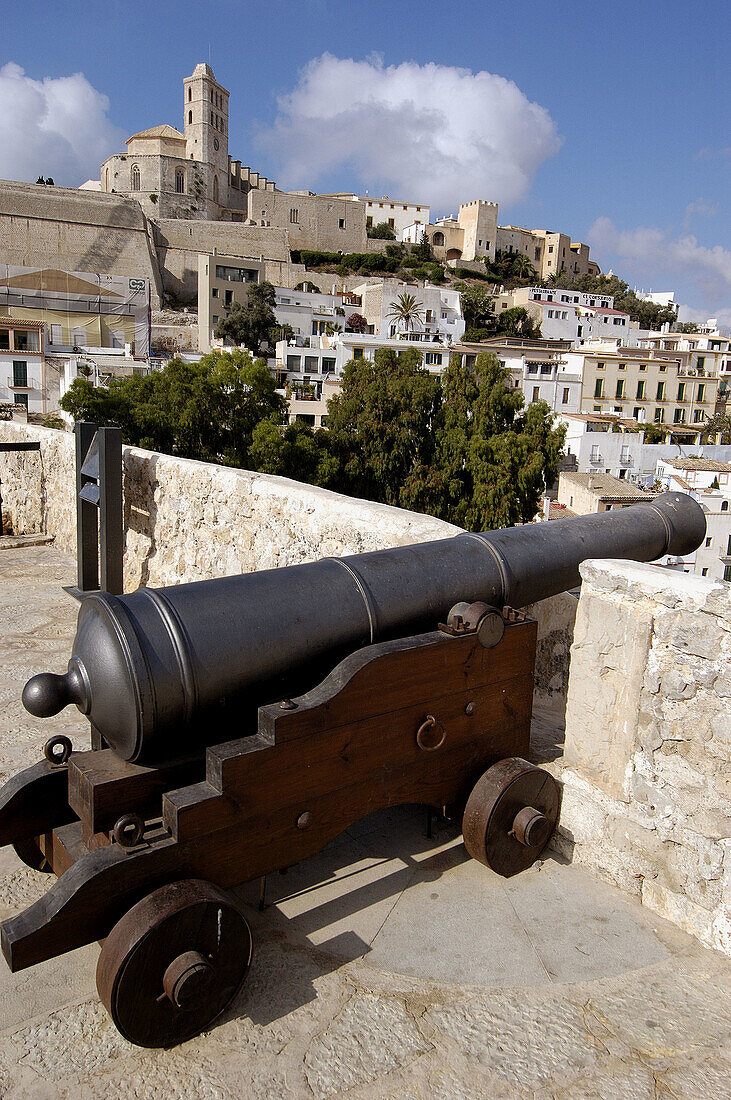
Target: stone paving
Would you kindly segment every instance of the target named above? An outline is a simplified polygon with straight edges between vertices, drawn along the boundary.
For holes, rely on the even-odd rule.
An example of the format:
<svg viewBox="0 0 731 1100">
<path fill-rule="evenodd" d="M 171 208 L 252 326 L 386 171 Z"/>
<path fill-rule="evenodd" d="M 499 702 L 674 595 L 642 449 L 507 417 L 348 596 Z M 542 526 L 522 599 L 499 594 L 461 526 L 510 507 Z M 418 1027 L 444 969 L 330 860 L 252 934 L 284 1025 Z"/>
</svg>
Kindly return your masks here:
<svg viewBox="0 0 731 1100">
<path fill-rule="evenodd" d="M 94 972 L 98 950 L 96 944 L 13 976 L 0 960 L 0 1098 L 22 1098 L 306 1098 L 347 1097 L 351 1100 L 662 1100 L 731 1098 L 731 963 L 637 905 L 622 893 L 552 856 L 517 879 L 501 880 L 468 858 L 454 827 L 440 820 L 428 841 L 422 809 L 406 806 L 359 822 L 320 855 L 269 880 L 269 906 L 258 914 L 253 884 L 239 890 L 254 929 L 256 948 L 251 973 L 236 1003 L 209 1033 L 168 1052 L 139 1050 L 120 1038 L 95 995 Z M 76 607 L 60 586 L 74 581 L 74 561 L 48 546 L 0 551 L 0 703 L 0 780 L 32 762 L 50 733 L 65 732 L 82 748 L 88 736 L 84 720 L 73 710 L 45 722 L 27 716 L 19 704 L 22 685 L 33 672 L 64 669 L 74 631 Z M 24 867 L 9 849 L 0 851 L 0 919 L 42 895 L 48 879 Z M 544 745 L 551 742 L 551 724 L 544 714 L 535 724 Z"/>
</svg>

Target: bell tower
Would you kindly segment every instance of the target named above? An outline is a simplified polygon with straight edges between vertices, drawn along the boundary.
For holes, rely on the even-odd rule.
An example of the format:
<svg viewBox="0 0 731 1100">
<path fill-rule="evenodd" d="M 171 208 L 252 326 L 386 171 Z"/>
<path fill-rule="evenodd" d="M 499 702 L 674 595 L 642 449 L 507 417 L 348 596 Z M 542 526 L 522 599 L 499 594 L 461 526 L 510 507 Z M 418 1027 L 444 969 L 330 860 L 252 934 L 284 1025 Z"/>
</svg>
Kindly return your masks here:
<svg viewBox="0 0 731 1100">
<path fill-rule="evenodd" d="M 228 148 L 228 108 L 229 92 L 217 82 L 210 66 L 204 63 L 198 63 L 190 77 L 184 79 L 184 130 L 187 158 L 212 166 L 222 197 L 227 193 L 229 169 Z"/>
</svg>

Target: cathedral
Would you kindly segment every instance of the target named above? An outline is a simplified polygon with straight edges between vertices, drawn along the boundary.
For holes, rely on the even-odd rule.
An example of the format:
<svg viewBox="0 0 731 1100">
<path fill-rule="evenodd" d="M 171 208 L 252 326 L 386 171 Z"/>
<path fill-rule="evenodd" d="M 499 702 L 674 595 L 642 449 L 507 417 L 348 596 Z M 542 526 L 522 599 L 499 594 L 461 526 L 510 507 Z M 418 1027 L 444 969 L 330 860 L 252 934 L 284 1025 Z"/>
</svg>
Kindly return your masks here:
<svg viewBox="0 0 731 1100">
<path fill-rule="evenodd" d="M 198 63 L 191 76 L 183 80 L 183 132 L 168 124 L 159 125 L 133 135 L 126 141 L 127 153 L 110 156 L 101 167 L 100 190 L 107 193 L 117 193 L 138 201 L 148 216 L 155 219 L 168 218 L 245 221 L 248 214 L 248 195 L 251 190 L 274 192 L 275 184 L 230 157 L 228 151 L 228 112 L 229 93 L 215 78 L 209 64 Z"/>
</svg>

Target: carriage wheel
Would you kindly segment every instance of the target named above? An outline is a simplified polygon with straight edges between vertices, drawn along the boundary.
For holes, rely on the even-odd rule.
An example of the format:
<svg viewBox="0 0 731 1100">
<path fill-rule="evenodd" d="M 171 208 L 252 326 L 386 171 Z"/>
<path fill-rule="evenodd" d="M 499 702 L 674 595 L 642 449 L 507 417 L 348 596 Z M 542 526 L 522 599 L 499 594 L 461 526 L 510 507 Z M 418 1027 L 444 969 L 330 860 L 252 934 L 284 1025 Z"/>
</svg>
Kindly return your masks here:
<svg viewBox="0 0 731 1100">
<path fill-rule="evenodd" d="M 559 788 L 552 775 L 520 758 L 507 758 L 491 766 L 478 781 L 468 799 L 463 818 L 463 840 L 470 855 L 504 877 L 510 877 L 524 870 L 535 862 L 547 844 L 558 820 L 559 806 Z"/>
<path fill-rule="evenodd" d="M 102 947 L 96 974 L 98 992 L 120 1033 L 131 1042 L 143 1047 L 165 1047 L 175 1045 L 205 1030 L 231 1002 L 245 978 L 252 956 L 252 933 L 245 916 L 232 899 L 212 885 L 200 880 L 186 880 L 161 887 L 132 907 L 114 927 Z"/>
<path fill-rule="evenodd" d="M 52 873 L 52 867 L 38 843 L 38 838 L 27 838 L 22 840 L 16 841 L 12 845 L 16 853 L 23 863 L 34 870 L 46 873 Z"/>
</svg>

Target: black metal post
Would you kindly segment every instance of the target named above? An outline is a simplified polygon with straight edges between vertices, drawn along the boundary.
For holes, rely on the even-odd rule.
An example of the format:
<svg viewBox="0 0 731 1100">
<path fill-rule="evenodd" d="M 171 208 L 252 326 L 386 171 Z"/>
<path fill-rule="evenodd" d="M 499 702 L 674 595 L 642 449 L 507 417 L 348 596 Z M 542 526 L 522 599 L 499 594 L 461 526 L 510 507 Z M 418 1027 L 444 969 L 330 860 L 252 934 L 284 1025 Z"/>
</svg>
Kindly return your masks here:
<svg viewBox="0 0 731 1100">
<path fill-rule="evenodd" d="M 84 472 L 84 467 L 97 430 L 96 424 L 88 422 L 79 422 L 75 424 L 76 458 L 77 532 L 77 587 L 81 593 L 99 589 L 98 562 L 98 531 L 99 517 L 98 510 L 94 502 L 84 497 L 82 491 L 86 485 L 94 483 L 96 479 Z"/>
<path fill-rule="evenodd" d="M 115 594 L 123 594 L 123 522 L 122 499 L 122 444 L 121 429 L 114 426 L 98 429 L 100 490 L 99 517 L 101 572 L 100 581 L 102 590 Z"/>
</svg>

